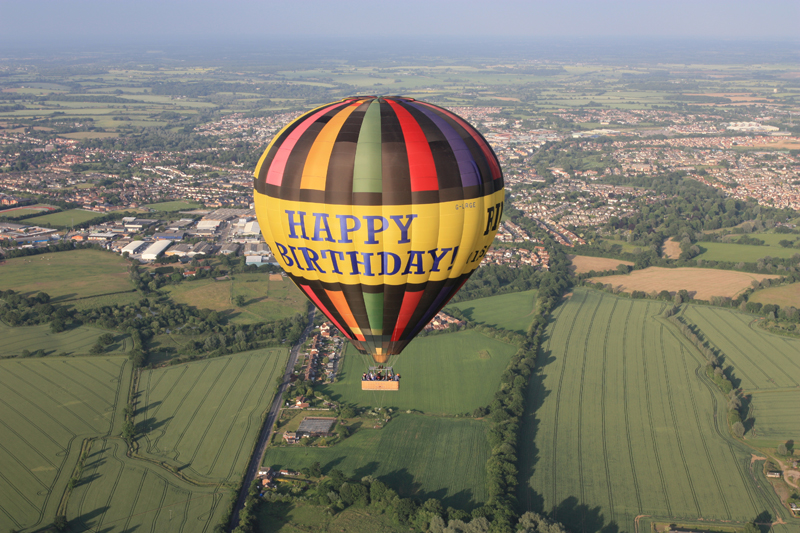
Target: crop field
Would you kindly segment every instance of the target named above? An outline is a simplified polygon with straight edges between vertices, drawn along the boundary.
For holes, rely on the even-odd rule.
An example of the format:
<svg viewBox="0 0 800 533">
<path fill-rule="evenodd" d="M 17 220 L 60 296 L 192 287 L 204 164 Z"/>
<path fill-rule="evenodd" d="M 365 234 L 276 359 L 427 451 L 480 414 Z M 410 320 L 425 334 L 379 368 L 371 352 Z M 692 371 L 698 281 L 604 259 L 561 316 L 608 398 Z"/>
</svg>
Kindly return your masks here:
<svg viewBox="0 0 800 533">
<path fill-rule="evenodd" d="M 725 364 L 733 367 L 734 384 L 744 389 L 745 393 L 753 395 L 752 407 L 755 424 L 746 437 L 753 445 L 774 447 L 788 439 L 800 440 L 800 419 L 792 414 L 800 396 L 800 339 L 788 338 L 761 330 L 754 326 L 754 316 L 733 310 L 693 305 L 687 307 L 682 316 L 699 327 L 705 337 L 725 353 Z"/>
<path fill-rule="evenodd" d="M 522 292 L 495 296 L 452 304 L 459 309 L 471 320 L 483 325 L 502 328 L 525 334 L 536 315 L 535 307 L 538 291 L 531 290 Z"/>
<path fill-rule="evenodd" d="M 757 274 L 736 271 L 696 268 L 675 268 L 649 267 L 641 270 L 637 270 L 625 275 L 616 275 L 590 279 L 594 282 L 599 282 L 617 287 L 627 292 L 637 290 L 649 293 L 653 291 L 659 292 L 665 290 L 674 293 L 680 290 L 687 290 L 693 298 L 701 300 L 708 300 L 713 296 L 722 296 L 733 297 L 750 287 L 753 280 L 774 279 L 779 275 Z"/>
<path fill-rule="evenodd" d="M 597 257 L 574 255 L 570 255 L 569 258 L 572 264 L 572 271 L 577 274 L 589 272 L 593 270 L 598 272 L 611 270 L 615 270 L 620 264 L 634 266 L 632 262 L 609 258 Z"/>
<path fill-rule="evenodd" d="M 772 287 L 754 292 L 747 301 L 757 302 L 765 304 L 776 304 L 782 307 L 800 307 L 800 283 L 794 283 L 783 286 Z"/>
<path fill-rule="evenodd" d="M 54 303 L 73 299 L 131 290 L 132 286 L 127 271 L 128 263 L 118 255 L 98 250 L 74 250 L 10 259 L 0 265 L 0 290 L 14 290 L 25 295 L 35 294 L 41 291 L 50 295 Z"/>
<path fill-rule="evenodd" d="M 696 258 L 711 261 L 756 262 L 760 259 L 768 256 L 780 258 L 791 258 L 796 254 L 800 253 L 800 250 L 793 248 L 784 248 L 776 244 L 775 246 L 767 245 L 757 246 L 732 243 L 710 242 L 697 243 L 702 253 Z M 794 236 L 778 235 L 764 235 L 752 234 L 755 237 L 766 241 L 765 237 L 775 237 L 788 238 L 790 241 Z"/>
<path fill-rule="evenodd" d="M 216 311 L 233 323 L 253 323 L 271 321 L 290 317 L 298 313 L 304 313 L 307 308 L 307 300 L 288 278 L 272 279 L 265 273 L 250 273 L 246 274 L 236 274 L 233 280 L 217 281 L 206 279 L 187 282 L 166 287 L 174 301 L 199 308 L 208 308 Z M 235 305 L 235 298 L 240 295 L 245 298 L 245 304 L 242 308 Z"/>
<path fill-rule="evenodd" d="M 667 320 L 658 318 L 666 303 L 619 298 L 600 292 L 576 289 L 573 296 L 557 309 L 539 358 L 543 370 L 529 388 L 529 415 L 525 418 L 522 432 L 519 500 L 526 509 L 551 513 L 571 531 L 599 532 L 605 528 L 633 533 L 635 516 L 644 515 L 663 521 L 700 521 L 708 528 L 719 522 L 741 526 L 766 510 L 796 525 L 773 492 L 755 481 L 748 449 L 730 437 L 724 420 L 725 398 L 703 374 L 704 359 Z"/>
<path fill-rule="evenodd" d="M 196 209 L 200 207 L 200 204 L 183 201 L 171 201 L 145 205 L 145 207 L 158 211 L 171 212 Z"/>
<path fill-rule="evenodd" d="M 31 218 L 24 220 L 26 224 L 36 225 L 49 224 L 53 226 L 68 228 L 75 224 L 80 224 L 105 215 L 104 214 L 91 211 L 87 211 L 80 209 L 72 209 L 56 213 Z"/>
<path fill-rule="evenodd" d="M 131 350 L 133 346 L 131 340 L 128 335 L 89 326 L 82 326 L 57 333 L 53 333 L 48 325 L 10 327 L 0 321 L 0 336 L 3 340 L 0 344 L 0 357 L 19 356 L 24 349 L 31 351 L 44 350 L 47 355 L 63 354 L 72 356 L 77 355 L 88 355 L 90 350 L 97 342 L 99 337 L 105 333 L 112 333 L 115 337 L 114 343 L 106 347 L 105 355 L 122 355 Z"/>
<path fill-rule="evenodd" d="M 486 434 L 490 425 L 483 420 L 431 417 L 419 415 L 399 414 L 381 430 L 363 429 L 335 446 L 325 448 L 307 447 L 269 447 L 264 459 L 264 465 L 284 468 L 301 469 L 319 461 L 324 473 L 336 467 L 349 476 L 359 478 L 370 475 L 382 480 L 397 490 L 401 496 L 425 499 L 433 497 L 440 498 L 445 506 L 470 508 L 485 500 L 485 464 L 490 452 Z"/>
<path fill-rule="evenodd" d="M 180 532 L 211 532 L 215 524 L 219 521 L 224 505 L 219 503 L 228 495 L 222 490 L 191 485 L 164 469 L 147 462 L 128 458 L 125 453 L 127 445 L 120 439 L 108 440 L 102 439 L 94 442 L 81 477 L 71 495 L 67 509 L 67 517 L 71 525 L 71 531 L 128 532 L 133 531 Z"/>
<path fill-rule="evenodd" d="M 374 533 L 378 530 L 382 533 L 407 533 L 409 527 L 399 525 L 388 515 L 365 508 L 351 507 L 336 513 L 333 517 L 320 511 L 320 507 L 302 502 L 272 502 L 268 505 L 261 506 L 258 513 L 260 533 L 306 533 L 310 531 L 317 533 L 338 533 L 344 531 L 351 533 Z"/>
<path fill-rule="evenodd" d="M 682 315 L 688 321 L 697 325 L 708 340 L 721 349 L 726 357 L 725 363 L 734 367 L 734 376 L 741 381 L 738 385 L 748 392 L 762 390 L 800 387 L 800 340 L 772 334 L 755 328 L 753 324 L 755 317 L 735 310 L 694 305 L 689 305 Z"/>
<path fill-rule="evenodd" d="M 79 457 L 82 443 L 85 438 L 112 434 L 120 430 L 125 393 L 131 374 L 131 366 L 124 357 L 93 357 L 89 358 L 58 358 L 0 361 L 0 468 L 0 527 L 5 531 L 24 528 L 31 531 L 49 524 L 55 516 L 60 499 Z"/>
<path fill-rule="evenodd" d="M 235 480 L 244 468 L 262 419 L 272 398 L 276 376 L 283 373 L 288 353 L 283 348 L 255 351 L 142 372 L 140 379 L 135 418 L 137 432 L 142 435 L 139 441 L 141 455 L 179 467 L 183 473 L 195 479 L 211 483 Z"/>
<path fill-rule="evenodd" d="M 321 389 L 334 399 L 363 406 L 379 406 L 395 408 L 402 410 L 416 410 L 431 414 L 457 414 L 472 413 L 477 407 L 489 405 L 499 385 L 499 379 L 517 348 L 472 330 L 468 331 L 417 338 L 398 356 L 389 362 L 401 376 L 400 391 L 361 391 L 361 376 L 373 362 L 360 354 L 348 343 L 338 381 Z"/>
</svg>

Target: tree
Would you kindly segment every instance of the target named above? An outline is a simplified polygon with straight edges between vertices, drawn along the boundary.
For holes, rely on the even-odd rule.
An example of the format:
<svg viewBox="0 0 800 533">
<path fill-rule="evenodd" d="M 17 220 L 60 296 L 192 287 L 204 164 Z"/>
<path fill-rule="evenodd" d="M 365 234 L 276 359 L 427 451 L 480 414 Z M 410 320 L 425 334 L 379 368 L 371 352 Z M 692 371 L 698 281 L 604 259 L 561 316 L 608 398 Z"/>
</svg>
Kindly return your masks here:
<svg viewBox="0 0 800 533">
<path fill-rule="evenodd" d="M 744 530 L 743 528 L 743 533 L 761 533 L 761 531 L 756 524 L 752 523 L 746 523 Z"/>
<path fill-rule="evenodd" d="M 130 445 L 136 436 L 136 432 L 135 427 L 132 421 L 128 419 L 123 426 L 121 437 Z"/>
<path fill-rule="evenodd" d="M 787 447 L 785 443 L 782 443 L 778 445 L 777 449 L 777 453 L 784 456 L 789 455 Z"/>
<path fill-rule="evenodd" d="M 114 336 L 110 333 L 105 333 L 99 337 L 98 342 L 105 346 L 107 346 L 113 343 L 114 341 Z"/>
<path fill-rule="evenodd" d="M 90 350 L 90 354 L 94 355 L 98 355 L 104 353 L 105 351 L 104 347 L 99 342 L 92 346 Z"/>
<path fill-rule="evenodd" d="M 743 437 L 745 433 L 745 429 L 744 425 L 740 422 L 736 422 L 733 426 L 733 431 L 734 433 L 737 438 L 741 438 Z"/>
<path fill-rule="evenodd" d="M 53 525 L 54 529 L 59 532 L 63 532 L 67 530 L 68 524 L 67 520 L 65 515 L 57 515 L 54 520 Z"/>
<path fill-rule="evenodd" d="M 239 295 L 235 297 L 235 302 L 238 307 L 242 307 L 245 305 L 246 301 L 245 297 L 243 295 Z"/>
</svg>

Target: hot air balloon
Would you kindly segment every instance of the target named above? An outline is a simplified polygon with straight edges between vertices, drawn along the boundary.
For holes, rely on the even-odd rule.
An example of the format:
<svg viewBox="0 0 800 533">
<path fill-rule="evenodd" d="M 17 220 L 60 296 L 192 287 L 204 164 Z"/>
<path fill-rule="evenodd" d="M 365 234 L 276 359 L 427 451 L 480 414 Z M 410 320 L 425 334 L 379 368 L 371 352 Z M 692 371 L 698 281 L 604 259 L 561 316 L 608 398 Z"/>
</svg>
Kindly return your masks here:
<svg viewBox="0 0 800 533">
<path fill-rule="evenodd" d="M 504 200 L 503 174 L 495 154 L 480 133 L 454 113 L 431 104 L 400 96 L 356 96 L 333 102 L 311 110 L 282 129 L 266 148 L 255 170 L 254 196 L 257 218 L 264 237 L 276 259 L 291 279 L 362 354 L 368 354 L 380 365 L 401 352 L 455 294 L 477 268 L 495 236 L 503 212 Z"/>
</svg>

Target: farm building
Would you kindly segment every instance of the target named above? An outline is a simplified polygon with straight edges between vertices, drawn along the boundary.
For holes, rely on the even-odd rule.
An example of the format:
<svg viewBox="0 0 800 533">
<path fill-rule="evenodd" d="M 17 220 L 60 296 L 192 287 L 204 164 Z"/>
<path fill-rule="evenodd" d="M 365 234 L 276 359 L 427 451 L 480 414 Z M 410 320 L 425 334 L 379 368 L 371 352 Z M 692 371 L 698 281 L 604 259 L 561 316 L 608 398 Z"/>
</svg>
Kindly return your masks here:
<svg viewBox="0 0 800 533">
<path fill-rule="evenodd" d="M 287 442 L 289 444 L 295 444 L 298 440 L 296 432 L 284 432 L 283 436 L 283 440 Z"/>
<path fill-rule="evenodd" d="M 323 437 L 332 435 L 331 431 L 336 421 L 336 418 L 324 417 L 306 417 L 300 424 L 297 433 L 302 437 Z"/>
<path fill-rule="evenodd" d="M 133 241 L 121 249 L 120 253 L 123 254 L 126 252 L 130 254 L 137 253 L 146 243 L 143 241 Z"/>
<path fill-rule="evenodd" d="M 782 474 L 782 472 L 780 471 L 768 471 L 767 473 L 767 477 L 772 478 L 781 478 Z"/>
</svg>

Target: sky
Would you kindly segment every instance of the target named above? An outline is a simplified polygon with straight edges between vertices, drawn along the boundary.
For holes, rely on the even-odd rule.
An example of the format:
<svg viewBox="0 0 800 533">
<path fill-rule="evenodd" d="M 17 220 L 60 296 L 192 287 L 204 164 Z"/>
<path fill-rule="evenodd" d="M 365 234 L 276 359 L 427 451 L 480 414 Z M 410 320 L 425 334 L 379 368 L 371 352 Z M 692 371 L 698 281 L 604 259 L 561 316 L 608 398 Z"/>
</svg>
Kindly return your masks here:
<svg viewBox="0 0 800 533">
<path fill-rule="evenodd" d="M 64 45 L 85 42 L 101 42 L 109 45 L 186 40 L 209 42 L 242 39 L 372 38 L 451 37 L 455 39 L 514 38 L 648 38 L 763 40 L 787 40 L 798 42 L 800 23 L 800 0 L 417 0 L 367 2 L 350 0 L 25 0 L 0 0 L 0 42 L 17 46 Z"/>
</svg>

